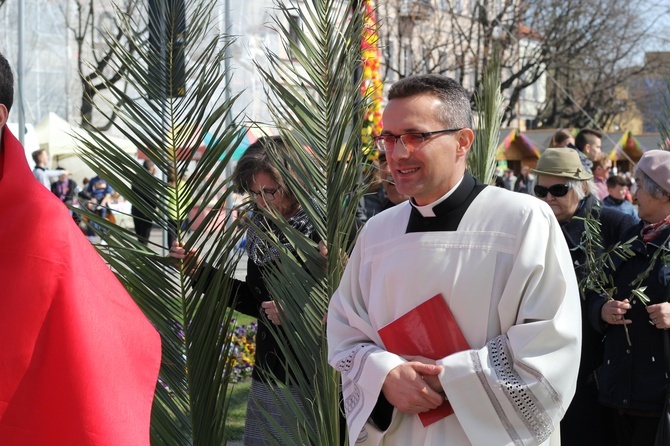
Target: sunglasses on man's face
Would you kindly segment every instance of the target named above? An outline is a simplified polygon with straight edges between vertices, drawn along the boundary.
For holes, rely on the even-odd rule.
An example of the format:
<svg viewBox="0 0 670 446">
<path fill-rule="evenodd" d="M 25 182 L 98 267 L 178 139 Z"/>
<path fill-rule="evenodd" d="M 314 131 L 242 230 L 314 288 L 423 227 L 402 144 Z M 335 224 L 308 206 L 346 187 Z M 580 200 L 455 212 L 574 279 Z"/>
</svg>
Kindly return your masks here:
<svg viewBox="0 0 670 446">
<path fill-rule="evenodd" d="M 534 192 L 536 196 L 540 198 L 544 198 L 550 193 L 555 197 L 563 197 L 569 192 L 570 188 L 567 184 L 556 184 L 547 188 L 543 186 L 537 185 L 534 188 Z"/>
</svg>

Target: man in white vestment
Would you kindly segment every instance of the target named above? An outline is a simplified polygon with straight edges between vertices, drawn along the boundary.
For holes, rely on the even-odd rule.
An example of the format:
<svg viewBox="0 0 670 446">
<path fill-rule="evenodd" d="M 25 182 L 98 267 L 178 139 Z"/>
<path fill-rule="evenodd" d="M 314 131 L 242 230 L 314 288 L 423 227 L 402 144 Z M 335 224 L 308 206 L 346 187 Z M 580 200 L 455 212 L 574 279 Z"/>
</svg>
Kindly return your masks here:
<svg viewBox="0 0 670 446">
<path fill-rule="evenodd" d="M 474 141 L 469 95 L 456 81 L 436 74 L 404 78 L 392 86 L 383 116 L 383 133 L 375 139 L 378 149 L 385 154 L 398 191 L 413 198 L 371 218 L 362 229 L 341 282 L 329 305 L 328 318 L 329 363 L 341 373 L 350 445 L 524 445 L 559 444 L 559 423 L 574 394 L 580 355 L 581 329 L 579 294 L 571 259 L 564 237 L 550 207 L 535 197 L 481 184 L 466 171 L 467 155 Z M 440 293 L 471 348 L 431 360 L 422 356 L 403 357 L 387 350 L 378 331 L 395 321 Z M 444 329 L 418 319 L 414 333 L 420 344 L 441 337 Z M 425 427 L 418 416 L 443 404 L 446 398 L 455 412 Z"/>
</svg>

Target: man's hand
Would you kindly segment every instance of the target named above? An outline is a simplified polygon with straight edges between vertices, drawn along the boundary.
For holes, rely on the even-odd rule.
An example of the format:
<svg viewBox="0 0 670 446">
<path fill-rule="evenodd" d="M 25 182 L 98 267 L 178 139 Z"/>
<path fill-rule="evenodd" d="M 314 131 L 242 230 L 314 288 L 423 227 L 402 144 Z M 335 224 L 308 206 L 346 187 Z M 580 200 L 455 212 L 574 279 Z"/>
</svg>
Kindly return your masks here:
<svg viewBox="0 0 670 446">
<path fill-rule="evenodd" d="M 426 364 L 416 361 L 412 361 L 400 365 L 391 370 L 385 379 L 382 390 L 387 400 L 401 412 L 416 414 L 436 408 L 445 400 L 437 376 L 442 370 L 441 366 Z M 434 388 L 439 388 L 440 392 L 436 392 Z"/>
</svg>

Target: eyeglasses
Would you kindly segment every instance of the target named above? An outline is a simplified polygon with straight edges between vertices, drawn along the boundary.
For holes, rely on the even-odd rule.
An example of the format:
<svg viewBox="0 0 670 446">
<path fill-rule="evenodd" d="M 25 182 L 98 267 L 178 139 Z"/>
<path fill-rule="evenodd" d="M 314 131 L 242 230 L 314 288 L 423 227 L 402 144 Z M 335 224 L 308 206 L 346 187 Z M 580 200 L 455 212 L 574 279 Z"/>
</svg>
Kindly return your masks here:
<svg viewBox="0 0 670 446">
<path fill-rule="evenodd" d="M 262 189 L 261 191 L 257 192 L 248 189 L 248 193 L 251 199 L 256 200 L 260 197 L 264 198 L 266 201 L 269 197 L 270 200 L 274 200 L 277 193 L 281 190 L 281 186 L 279 186 L 274 189 Z"/>
<path fill-rule="evenodd" d="M 566 184 L 555 184 L 548 188 L 543 186 L 537 185 L 534 188 L 534 192 L 536 196 L 540 198 L 545 198 L 549 192 L 555 197 L 562 197 L 566 195 L 570 190 L 570 186 Z"/>
<path fill-rule="evenodd" d="M 397 141 L 400 140 L 407 151 L 412 152 L 419 149 L 428 137 L 435 135 L 442 134 L 453 133 L 462 130 L 462 128 L 457 128 L 453 129 L 448 129 L 429 132 L 412 132 L 399 135 L 387 134 L 383 134 L 375 137 L 374 139 L 377 149 L 381 152 L 394 152 Z"/>
</svg>

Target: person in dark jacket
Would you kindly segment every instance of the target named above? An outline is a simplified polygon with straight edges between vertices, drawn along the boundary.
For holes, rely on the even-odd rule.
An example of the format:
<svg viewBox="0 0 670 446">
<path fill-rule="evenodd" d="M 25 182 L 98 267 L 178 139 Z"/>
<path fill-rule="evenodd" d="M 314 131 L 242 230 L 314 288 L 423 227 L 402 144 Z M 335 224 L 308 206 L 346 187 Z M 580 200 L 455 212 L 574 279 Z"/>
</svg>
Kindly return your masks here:
<svg viewBox="0 0 670 446">
<path fill-rule="evenodd" d="M 142 212 L 141 208 L 133 204 L 131 208 L 131 214 L 133 219 L 135 232 L 138 237 L 138 241 L 146 245 L 148 245 L 153 224 L 151 218 Z M 155 208 L 157 204 L 157 195 L 155 191 L 149 191 L 141 190 L 135 183 L 132 186 L 133 191 L 136 192 L 140 199 L 144 201 L 144 205 L 151 209 Z M 148 159 L 144 161 L 143 166 L 151 176 L 155 175 L 155 163 Z"/>
<path fill-rule="evenodd" d="M 319 242 L 316 229 L 281 175 L 275 164 L 282 161 L 274 159 L 269 149 L 273 143 L 281 149 L 286 147 L 281 137 L 264 137 L 248 147 L 238 162 L 232 177 L 237 191 L 247 193 L 253 202 L 253 211 L 249 217 L 252 223 L 246 233 L 247 273 L 245 282 L 234 279 L 234 289 L 237 293 L 235 310 L 258 319 L 258 329 L 256 339 L 255 364 L 252 373 L 252 383 L 247 405 L 244 439 L 245 446 L 273 444 L 283 444 L 276 428 L 283 430 L 285 435 L 291 436 L 291 431 L 286 426 L 275 396 L 280 392 L 273 383 L 277 380 L 287 382 L 285 358 L 274 331 L 281 330 L 282 311 L 269 294 L 264 276 L 280 258 L 277 248 L 267 241 L 267 235 L 257 232 L 260 227 L 267 233 L 273 233 L 287 249 L 295 253 L 295 249 L 272 221 L 265 217 L 264 209 L 281 215 L 294 228 L 313 240 Z M 198 254 L 192 251 L 186 252 L 181 244 L 175 241 L 170 250 L 170 258 L 185 259 Z M 195 276 L 195 282 L 204 281 L 206 290 L 208 278 Z M 302 405 L 295 392 L 295 404 Z M 267 413 L 271 415 L 276 426 L 269 421 Z M 201 268 L 195 273 L 199 275 L 206 269 Z"/>
<path fill-rule="evenodd" d="M 630 215 L 638 222 L 639 220 L 636 209 L 633 205 L 626 197 L 629 190 L 626 179 L 618 175 L 613 175 L 608 178 L 606 182 L 608 194 L 603 200 L 603 206 L 612 208 L 626 214 Z"/>
<path fill-rule="evenodd" d="M 57 181 L 51 184 L 51 190 L 61 201 L 67 205 L 72 205 L 75 194 L 78 192 L 78 188 L 76 182 L 68 177 L 67 171 L 66 171 L 60 167 L 56 169 L 61 171 L 61 175 L 59 176 Z"/>
<path fill-rule="evenodd" d="M 588 273 L 587 250 L 592 248 L 594 257 L 600 255 L 601 251 L 614 245 L 635 222 L 632 217 L 608 208 L 602 208 L 594 192 L 593 175 L 585 170 L 577 153 L 567 148 L 548 148 L 541 156 L 533 173 L 537 175 L 534 194 L 550 206 L 560 224 L 571 254 L 578 281 L 581 283 Z M 574 446 L 583 446 L 612 444 L 612 415 L 608 409 L 599 404 L 597 384 L 594 373 L 602 362 L 602 336 L 588 324 L 586 316 L 587 307 L 582 295 L 582 342 L 581 359 L 575 396 L 561 423 L 561 440 L 563 444 Z M 588 242 L 585 231 L 587 217 L 600 222 L 600 247 Z M 584 429 L 584 421 L 588 420 L 589 429 Z"/>
<path fill-rule="evenodd" d="M 617 441 L 620 446 L 665 444 L 655 442 L 657 428 L 664 405 L 668 376 L 665 368 L 663 340 L 664 330 L 670 328 L 670 219 L 670 151 L 650 150 L 641 157 L 635 172 L 637 188 L 635 195 L 638 205 L 638 214 L 642 221 L 623 234 L 620 240 L 625 242 L 633 238 L 630 248 L 633 252 L 624 259 L 612 255 L 614 266 L 607 272 L 614 286 L 611 296 L 593 293 L 588 296 L 588 318 L 593 327 L 604 333 L 604 362 L 598 374 L 600 402 L 615 409 Z M 633 293 L 634 290 L 643 291 L 649 301 Z"/>
</svg>

